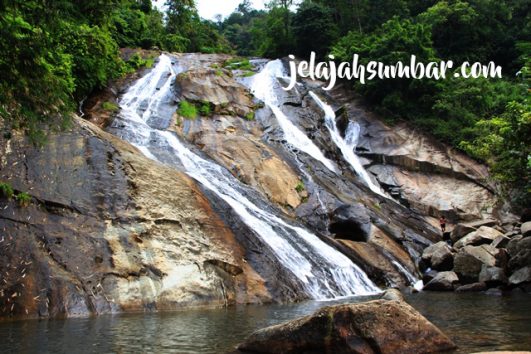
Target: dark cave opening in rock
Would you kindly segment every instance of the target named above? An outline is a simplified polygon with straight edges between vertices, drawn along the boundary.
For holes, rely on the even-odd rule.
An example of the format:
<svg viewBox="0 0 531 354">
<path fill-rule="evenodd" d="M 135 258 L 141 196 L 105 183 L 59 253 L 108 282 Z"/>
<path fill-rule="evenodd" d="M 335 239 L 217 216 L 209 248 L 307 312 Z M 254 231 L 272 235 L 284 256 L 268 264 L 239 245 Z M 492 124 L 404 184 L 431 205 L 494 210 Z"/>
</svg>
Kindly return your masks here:
<svg viewBox="0 0 531 354">
<path fill-rule="evenodd" d="M 335 222 L 330 224 L 329 229 L 330 233 L 332 233 L 336 239 L 351 240 L 351 241 L 366 242 L 366 233 L 363 229 L 360 224 L 349 220 L 345 221 L 341 221 Z"/>
</svg>

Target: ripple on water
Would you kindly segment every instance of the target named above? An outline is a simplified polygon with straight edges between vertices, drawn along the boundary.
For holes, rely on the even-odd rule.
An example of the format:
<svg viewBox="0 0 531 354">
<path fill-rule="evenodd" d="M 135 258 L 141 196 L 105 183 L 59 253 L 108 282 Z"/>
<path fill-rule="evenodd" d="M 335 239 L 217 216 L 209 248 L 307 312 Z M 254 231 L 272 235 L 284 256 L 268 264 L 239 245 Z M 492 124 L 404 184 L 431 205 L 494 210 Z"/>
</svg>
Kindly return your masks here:
<svg viewBox="0 0 531 354">
<path fill-rule="evenodd" d="M 132 352 L 153 353 L 222 353 L 230 350 L 254 330 L 312 313 L 321 307 L 337 303 L 367 300 L 367 297 L 328 302 L 309 302 L 287 305 L 245 306 L 228 309 L 200 310 L 160 314 L 137 314 L 114 316 L 104 316 L 97 318 L 48 321 L 20 321 L 0 324 L 0 353 L 128 353 Z M 459 353 L 492 350 L 531 350 L 531 296 L 520 294 L 504 297 L 496 297 L 479 294 L 429 293 L 408 295 L 406 300 L 453 339 L 460 346 Z"/>
</svg>

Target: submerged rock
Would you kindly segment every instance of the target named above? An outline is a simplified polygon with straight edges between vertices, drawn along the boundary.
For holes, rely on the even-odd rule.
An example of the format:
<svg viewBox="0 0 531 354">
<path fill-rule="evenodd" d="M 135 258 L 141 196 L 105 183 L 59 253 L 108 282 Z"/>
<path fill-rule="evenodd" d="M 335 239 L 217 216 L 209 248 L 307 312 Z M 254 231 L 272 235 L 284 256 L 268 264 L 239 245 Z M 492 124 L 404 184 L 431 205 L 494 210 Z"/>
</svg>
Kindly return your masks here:
<svg viewBox="0 0 531 354">
<path fill-rule="evenodd" d="M 414 353 L 419 352 L 428 353 L 443 352 L 457 347 L 452 341 L 419 313 L 405 302 L 397 301 L 376 300 L 364 303 L 333 306 L 323 308 L 312 315 L 259 330 L 252 334 L 238 347 L 239 351 L 254 353 L 273 353 L 277 354 L 300 353 L 373 353 Z"/>
</svg>

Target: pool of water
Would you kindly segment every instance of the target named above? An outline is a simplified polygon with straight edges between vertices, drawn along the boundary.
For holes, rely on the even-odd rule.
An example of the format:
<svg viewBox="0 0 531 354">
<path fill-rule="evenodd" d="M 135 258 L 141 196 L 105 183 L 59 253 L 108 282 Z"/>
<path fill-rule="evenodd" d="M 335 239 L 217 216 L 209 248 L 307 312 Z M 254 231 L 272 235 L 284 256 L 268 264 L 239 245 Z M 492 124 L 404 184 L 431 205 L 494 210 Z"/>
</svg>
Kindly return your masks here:
<svg viewBox="0 0 531 354">
<path fill-rule="evenodd" d="M 0 352 L 13 353 L 127 353 L 135 352 L 150 353 L 224 353 L 230 351 L 254 330 L 315 312 L 320 307 L 336 303 L 362 301 L 366 298 L 340 300 L 333 302 L 307 302 L 287 305 L 245 306 L 227 309 L 193 310 L 181 312 L 102 316 L 97 318 L 45 321 L 21 321 L 0 323 Z M 531 295 L 517 294 L 501 297 L 479 294 L 421 293 L 407 296 L 407 301 L 450 336 L 460 346 L 459 353 L 492 350 L 531 350 Z"/>
</svg>

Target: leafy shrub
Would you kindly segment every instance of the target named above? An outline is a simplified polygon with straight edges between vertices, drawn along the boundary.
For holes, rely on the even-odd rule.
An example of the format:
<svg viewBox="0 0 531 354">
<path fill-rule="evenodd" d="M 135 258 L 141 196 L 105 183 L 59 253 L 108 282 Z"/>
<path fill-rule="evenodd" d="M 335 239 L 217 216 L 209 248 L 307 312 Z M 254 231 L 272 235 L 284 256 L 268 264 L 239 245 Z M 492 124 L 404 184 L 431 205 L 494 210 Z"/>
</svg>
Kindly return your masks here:
<svg viewBox="0 0 531 354">
<path fill-rule="evenodd" d="M 212 113 L 211 104 L 208 102 L 203 102 L 200 107 L 199 110 L 200 115 L 203 116 L 210 116 Z"/>
<path fill-rule="evenodd" d="M 186 119 L 192 120 L 196 119 L 198 115 L 198 111 L 196 106 L 192 103 L 182 100 L 179 105 L 178 114 L 185 118 Z"/>
<path fill-rule="evenodd" d="M 249 121 L 253 121 L 255 118 L 255 113 L 256 112 L 252 111 L 248 113 L 247 113 L 244 118 Z"/>
<path fill-rule="evenodd" d="M 253 69 L 252 65 L 248 59 L 242 58 L 235 58 L 227 60 L 224 64 L 224 67 L 230 70 L 245 70 L 250 71 Z"/>
<path fill-rule="evenodd" d="M 303 182 L 304 181 L 299 181 L 295 188 L 295 190 L 299 193 L 303 192 L 305 190 L 305 186 Z"/>
</svg>

